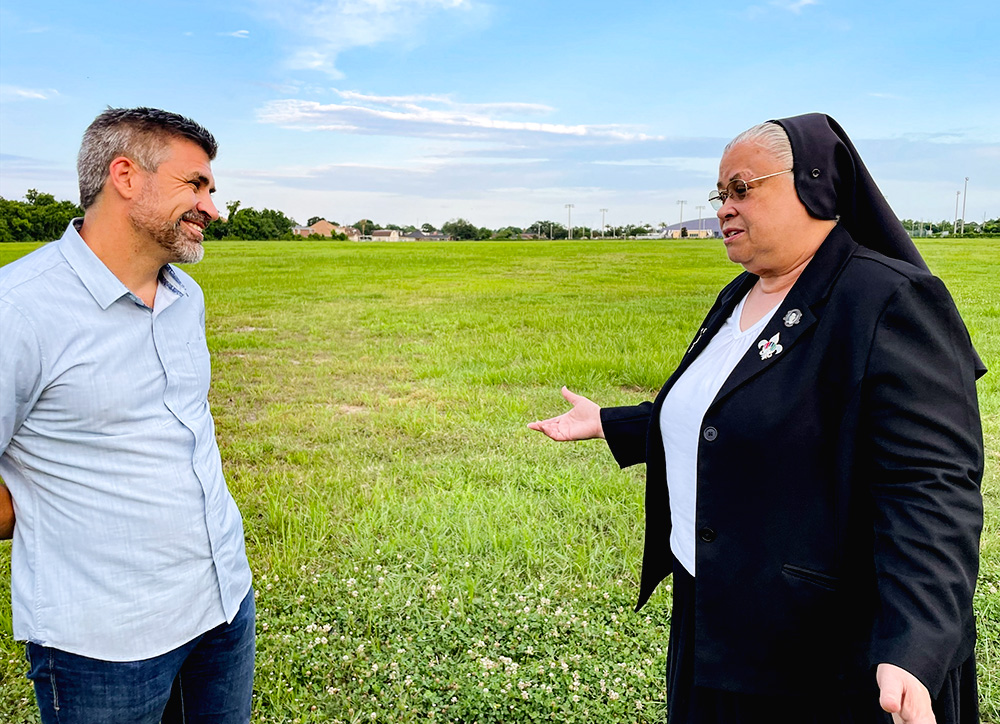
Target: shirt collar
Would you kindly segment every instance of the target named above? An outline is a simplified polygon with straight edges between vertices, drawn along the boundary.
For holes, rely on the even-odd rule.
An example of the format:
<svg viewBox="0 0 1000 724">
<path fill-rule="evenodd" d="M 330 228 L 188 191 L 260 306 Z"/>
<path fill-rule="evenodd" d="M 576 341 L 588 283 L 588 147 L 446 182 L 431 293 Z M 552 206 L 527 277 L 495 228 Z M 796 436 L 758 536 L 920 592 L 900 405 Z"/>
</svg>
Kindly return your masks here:
<svg viewBox="0 0 1000 724">
<path fill-rule="evenodd" d="M 100 307 L 105 310 L 123 296 L 127 296 L 137 303 L 142 303 L 108 268 L 94 253 L 78 233 L 83 223 L 83 218 L 75 218 L 70 223 L 58 243 L 61 252 Z M 187 290 L 172 266 L 168 264 L 161 268 L 158 280 L 160 285 L 166 287 L 175 297 L 188 296 Z"/>
</svg>

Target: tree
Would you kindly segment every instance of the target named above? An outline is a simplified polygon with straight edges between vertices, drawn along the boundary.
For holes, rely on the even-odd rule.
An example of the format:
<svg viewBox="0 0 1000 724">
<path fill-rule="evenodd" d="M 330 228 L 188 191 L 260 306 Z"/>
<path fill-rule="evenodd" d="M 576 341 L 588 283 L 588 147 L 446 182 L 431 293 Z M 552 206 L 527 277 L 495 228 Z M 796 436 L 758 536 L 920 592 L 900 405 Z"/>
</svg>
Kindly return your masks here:
<svg viewBox="0 0 1000 724">
<path fill-rule="evenodd" d="M 310 217 L 306 225 L 306 226 L 310 227 L 319 221 L 325 221 L 326 219 L 324 217 L 314 216 Z"/>
<path fill-rule="evenodd" d="M 265 240 L 291 238 L 291 229 L 296 223 L 278 210 L 266 209 L 259 211 L 251 207 L 241 208 L 241 202 L 237 200 L 226 204 L 228 218 L 224 221 L 220 219 L 209 225 L 205 231 L 206 238 L 217 239 Z"/>
<path fill-rule="evenodd" d="M 493 238 L 502 239 L 518 239 L 524 232 L 520 227 L 508 226 L 500 229 L 493 235 Z"/>
<path fill-rule="evenodd" d="M 568 237 L 568 232 L 566 228 L 559 223 L 548 220 L 539 220 L 530 225 L 525 231 L 536 234 L 544 238 L 563 239 Z"/>
<path fill-rule="evenodd" d="M 429 234 L 438 232 L 434 226 L 429 223 L 425 223 L 421 225 L 420 230 L 425 233 Z"/>
<path fill-rule="evenodd" d="M 67 201 L 57 201 L 53 195 L 30 189 L 26 193 L 24 202 L 4 199 L 0 196 L 0 242 L 25 241 L 49 241 L 59 238 L 73 218 L 83 216 L 83 209 L 73 202 Z"/>
<path fill-rule="evenodd" d="M 475 240 L 479 238 L 480 230 L 470 222 L 462 218 L 458 218 L 449 221 L 442 225 L 442 232 L 458 240 Z"/>
<path fill-rule="evenodd" d="M 353 224 L 354 227 L 360 230 L 362 235 L 369 235 L 372 231 L 381 229 L 381 227 L 370 219 L 361 219 Z"/>
</svg>

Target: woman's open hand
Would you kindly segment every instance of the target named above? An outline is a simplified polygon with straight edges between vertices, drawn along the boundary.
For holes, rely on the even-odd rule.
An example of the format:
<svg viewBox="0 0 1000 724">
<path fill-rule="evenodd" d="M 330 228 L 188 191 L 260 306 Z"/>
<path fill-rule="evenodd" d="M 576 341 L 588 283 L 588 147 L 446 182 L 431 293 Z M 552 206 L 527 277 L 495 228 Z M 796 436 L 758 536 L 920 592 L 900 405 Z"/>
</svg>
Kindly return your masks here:
<svg viewBox="0 0 1000 724">
<path fill-rule="evenodd" d="M 561 391 L 563 396 L 573 407 L 564 414 L 549 419 L 528 423 L 529 428 L 543 433 L 554 440 L 561 441 L 581 440 L 597 438 L 605 438 L 600 416 L 600 406 L 585 397 L 573 393 L 564 386 Z"/>
</svg>

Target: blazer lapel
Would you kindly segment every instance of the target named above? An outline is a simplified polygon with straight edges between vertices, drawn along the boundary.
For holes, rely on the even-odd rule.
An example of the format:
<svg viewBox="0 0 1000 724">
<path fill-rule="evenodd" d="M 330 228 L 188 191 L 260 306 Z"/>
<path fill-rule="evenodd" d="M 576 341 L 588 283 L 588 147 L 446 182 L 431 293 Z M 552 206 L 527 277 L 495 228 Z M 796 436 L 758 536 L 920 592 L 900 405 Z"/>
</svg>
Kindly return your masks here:
<svg viewBox="0 0 1000 724">
<path fill-rule="evenodd" d="M 723 291 L 688 348 L 667 384 L 668 390 L 671 382 L 681 375 L 700 353 L 729 317 L 735 307 L 758 279 L 755 275 L 744 272 L 730 283 Z"/>
<path fill-rule="evenodd" d="M 833 283 L 857 247 L 856 243 L 837 225 L 826 239 L 776 311 L 758 339 L 751 346 L 722 387 L 712 404 L 714 406 L 748 381 L 776 365 L 780 364 L 790 350 L 818 320 L 822 305 Z"/>
<path fill-rule="evenodd" d="M 718 331 L 731 314 L 736 305 L 756 282 L 757 276 L 744 272 L 728 284 L 719 295 L 685 353 L 678 366 L 663 385 L 654 400 L 651 417 L 650 440 L 660 440 L 659 420 L 660 412 L 666 396 L 676 381 L 702 351 L 709 341 Z M 662 459 L 663 455 L 662 445 L 656 444 L 651 452 Z M 652 458 L 647 457 L 647 463 Z"/>
</svg>

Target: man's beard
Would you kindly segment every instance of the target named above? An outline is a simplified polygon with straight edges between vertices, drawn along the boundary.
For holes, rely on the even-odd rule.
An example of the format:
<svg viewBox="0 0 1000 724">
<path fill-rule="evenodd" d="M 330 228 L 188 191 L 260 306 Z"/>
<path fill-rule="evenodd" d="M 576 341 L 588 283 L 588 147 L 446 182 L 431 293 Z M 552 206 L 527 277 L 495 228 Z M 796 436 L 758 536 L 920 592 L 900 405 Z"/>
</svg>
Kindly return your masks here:
<svg viewBox="0 0 1000 724">
<path fill-rule="evenodd" d="M 197 263 L 203 258 L 204 248 L 201 242 L 192 238 L 182 225 L 184 221 L 199 223 L 204 227 L 211 221 L 211 217 L 206 213 L 193 209 L 181 215 L 176 221 L 163 220 L 155 215 L 159 195 L 150 187 L 148 191 L 143 191 L 129 215 L 130 222 L 136 230 L 146 235 L 162 248 L 170 253 L 169 263 Z"/>
</svg>

